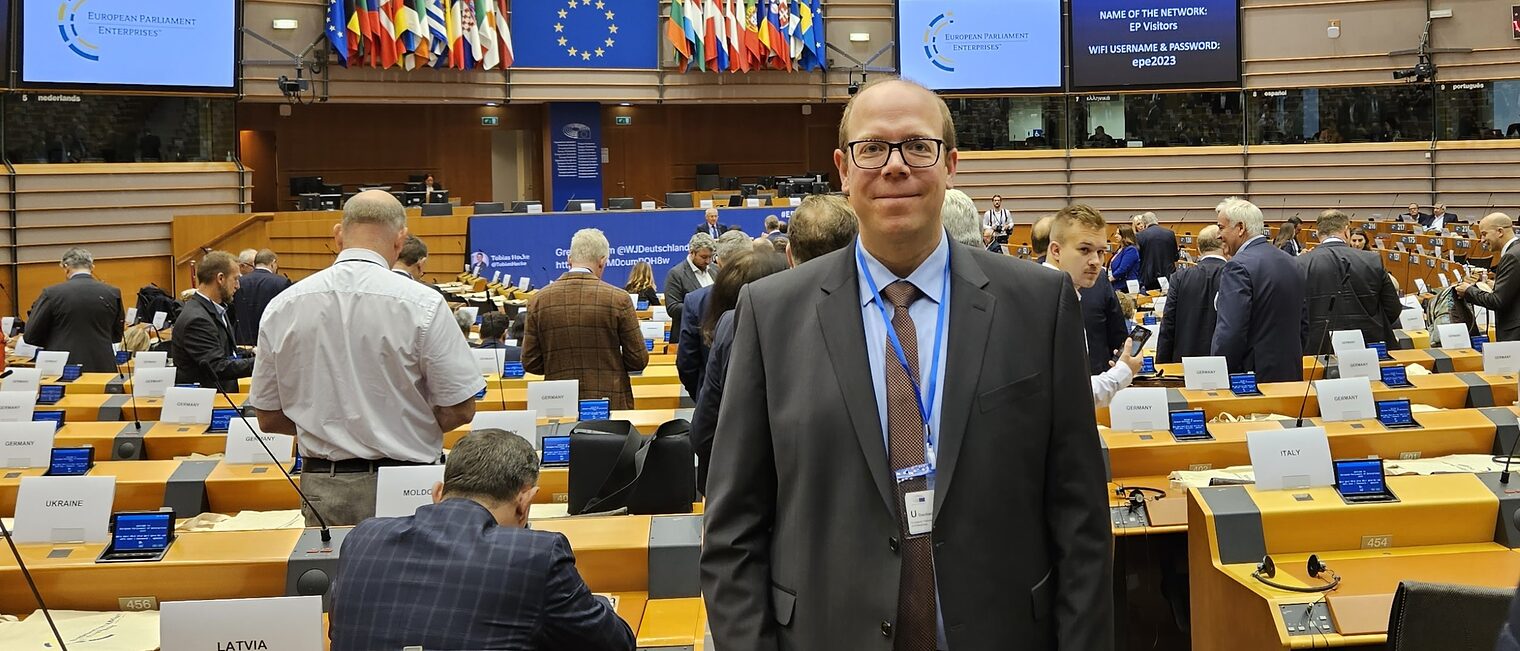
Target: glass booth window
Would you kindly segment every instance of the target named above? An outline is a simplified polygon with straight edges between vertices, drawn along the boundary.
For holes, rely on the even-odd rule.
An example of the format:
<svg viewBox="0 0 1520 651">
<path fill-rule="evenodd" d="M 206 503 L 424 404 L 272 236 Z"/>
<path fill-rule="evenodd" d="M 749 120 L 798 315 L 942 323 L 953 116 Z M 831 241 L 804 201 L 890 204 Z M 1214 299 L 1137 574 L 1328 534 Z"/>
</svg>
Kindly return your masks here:
<svg viewBox="0 0 1520 651">
<path fill-rule="evenodd" d="M 1491 82 L 1462 82 L 1437 84 L 1437 106 L 1441 140 L 1464 140 L 1520 138 L 1520 81 L 1506 80 Z"/>
<path fill-rule="evenodd" d="M 1129 94 L 1103 93 L 1074 95 L 1071 115 L 1072 137 L 1075 148 L 1208 146 L 1241 144 L 1243 114 L 1239 91 L 1212 92 Z"/>
<path fill-rule="evenodd" d="M 1058 149 L 1064 147 L 1065 117 L 1062 96 L 1016 96 L 1001 97 L 945 98 L 956 126 L 958 148 L 968 151 L 986 151 L 1020 149 Z"/>
<path fill-rule="evenodd" d="M 1410 141 L 1430 140 L 1433 133 L 1434 117 L 1431 87 L 1427 84 L 1399 84 L 1363 87 L 1263 90 L 1248 91 L 1247 99 L 1250 110 L 1249 130 L 1250 144 L 1347 143 Z"/>
<path fill-rule="evenodd" d="M 94 162 L 196 162 L 229 160 L 236 152 L 235 99 L 109 95 L 86 95 L 47 92 L 13 95 L 4 100 L 4 151 L 9 161 L 16 164 Z"/>
</svg>

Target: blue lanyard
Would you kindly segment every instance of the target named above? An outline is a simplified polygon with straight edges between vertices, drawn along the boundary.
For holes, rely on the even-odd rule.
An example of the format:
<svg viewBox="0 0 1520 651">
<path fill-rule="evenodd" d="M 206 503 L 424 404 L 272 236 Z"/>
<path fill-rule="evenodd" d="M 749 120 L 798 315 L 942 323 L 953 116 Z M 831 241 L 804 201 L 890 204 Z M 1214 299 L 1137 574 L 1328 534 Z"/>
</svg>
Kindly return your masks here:
<svg viewBox="0 0 1520 651">
<path fill-rule="evenodd" d="M 942 290 L 937 312 L 935 340 L 931 360 L 928 387 L 929 393 L 926 401 L 921 384 L 915 378 L 889 312 L 866 262 L 862 248 L 857 241 L 857 262 L 880 313 L 890 342 L 898 362 L 909 377 L 924 426 L 925 440 L 925 463 L 908 468 L 894 470 L 899 482 L 914 478 L 932 475 L 937 465 L 936 440 L 931 427 L 931 420 L 941 364 L 940 352 L 942 347 L 947 309 L 950 272 L 950 258 L 947 250 Z"/>
</svg>

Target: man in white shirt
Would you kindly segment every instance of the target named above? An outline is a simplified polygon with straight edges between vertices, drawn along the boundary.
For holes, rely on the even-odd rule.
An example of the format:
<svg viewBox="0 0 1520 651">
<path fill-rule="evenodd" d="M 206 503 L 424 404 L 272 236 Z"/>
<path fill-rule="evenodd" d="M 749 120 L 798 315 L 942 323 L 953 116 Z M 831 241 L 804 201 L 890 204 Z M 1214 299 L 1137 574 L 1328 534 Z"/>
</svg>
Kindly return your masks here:
<svg viewBox="0 0 1520 651">
<path fill-rule="evenodd" d="M 992 208 L 985 212 L 982 224 L 984 229 L 991 228 L 999 244 L 1006 244 L 1009 235 L 1012 227 L 1012 214 L 1001 206 L 1001 195 L 994 195 L 992 199 Z"/>
<path fill-rule="evenodd" d="M 1072 279 L 1080 299 L 1080 290 L 1091 287 L 1096 283 L 1103 268 L 1101 255 L 1106 245 L 1106 222 L 1099 211 L 1086 205 L 1078 204 L 1059 210 L 1052 221 L 1048 254 L 1044 266 L 1067 273 Z M 1099 407 L 1107 406 L 1117 392 L 1131 384 L 1142 360 L 1130 354 L 1132 340 L 1127 340 L 1119 352 L 1118 360 L 1107 370 L 1090 378 L 1095 405 Z M 1089 355 L 1110 355 L 1112 351 L 1089 351 Z"/>
<path fill-rule="evenodd" d="M 259 333 L 259 346 L 248 403 L 256 410 L 263 431 L 295 435 L 304 461 L 302 488 L 330 525 L 351 525 L 374 515 L 377 471 L 384 466 L 434 464 L 440 460 L 443 433 L 470 422 L 475 413 L 474 396 L 486 387 L 443 297 L 434 290 L 391 271 L 408 236 L 404 208 L 393 196 L 381 191 L 365 191 L 347 202 L 342 223 L 333 229 L 341 251 L 335 263 L 281 293 L 267 308 Z M 309 526 L 318 521 L 309 509 L 303 508 Z"/>
<path fill-rule="evenodd" d="M 698 232 L 691 237 L 688 246 L 688 256 L 669 271 L 666 278 L 664 288 L 664 296 L 667 312 L 675 323 L 679 323 L 686 295 L 692 291 L 712 284 L 714 274 L 710 273 L 709 266 L 713 259 L 716 246 L 715 238 L 704 232 Z"/>
</svg>

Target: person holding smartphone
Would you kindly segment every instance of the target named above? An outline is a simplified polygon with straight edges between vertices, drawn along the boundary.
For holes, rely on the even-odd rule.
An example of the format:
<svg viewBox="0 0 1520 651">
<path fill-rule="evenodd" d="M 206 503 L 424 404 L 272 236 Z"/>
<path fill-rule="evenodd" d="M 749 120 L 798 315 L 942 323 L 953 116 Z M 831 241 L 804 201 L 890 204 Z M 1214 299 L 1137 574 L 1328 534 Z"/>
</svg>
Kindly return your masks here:
<svg viewBox="0 0 1520 651">
<path fill-rule="evenodd" d="M 1097 209 L 1078 203 L 1057 212 L 1051 226 L 1048 254 L 1043 266 L 1067 273 L 1078 291 L 1093 286 L 1103 271 L 1102 254 L 1105 245 L 1107 228 L 1105 219 Z M 1109 369 L 1090 378 L 1095 406 L 1106 407 L 1117 392 L 1130 385 L 1141 365 L 1140 348 L 1144 342 L 1143 338 L 1138 346 L 1132 333 L 1119 350 Z M 1105 353 L 1089 351 L 1089 356 Z"/>
</svg>

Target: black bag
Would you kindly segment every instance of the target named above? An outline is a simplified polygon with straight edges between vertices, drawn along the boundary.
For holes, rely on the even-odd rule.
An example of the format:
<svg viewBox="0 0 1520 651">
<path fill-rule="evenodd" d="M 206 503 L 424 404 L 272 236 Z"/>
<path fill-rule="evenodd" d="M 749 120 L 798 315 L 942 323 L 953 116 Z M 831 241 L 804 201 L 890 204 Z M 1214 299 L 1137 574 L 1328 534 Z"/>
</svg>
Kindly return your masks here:
<svg viewBox="0 0 1520 651">
<path fill-rule="evenodd" d="M 137 296 L 137 317 L 139 321 L 151 324 L 154 314 L 161 312 L 166 313 L 165 327 L 172 325 L 177 319 L 182 306 L 170 295 L 154 284 L 150 284 L 140 289 Z"/>
<path fill-rule="evenodd" d="M 633 514 L 690 513 L 695 496 L 695 456 L 689 436 L 689 423 L 683 419 L 663 424 L 653 437 L 645 437 L 628 421 L 581 421 L 570 433 L 570 453 L 568 513 L 574 515 L 609 512 L 624 509 Z"/>
</svg>

